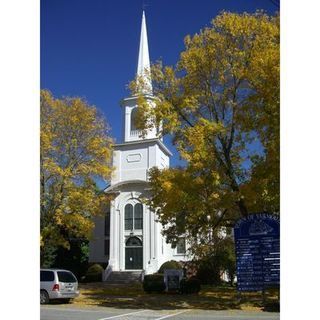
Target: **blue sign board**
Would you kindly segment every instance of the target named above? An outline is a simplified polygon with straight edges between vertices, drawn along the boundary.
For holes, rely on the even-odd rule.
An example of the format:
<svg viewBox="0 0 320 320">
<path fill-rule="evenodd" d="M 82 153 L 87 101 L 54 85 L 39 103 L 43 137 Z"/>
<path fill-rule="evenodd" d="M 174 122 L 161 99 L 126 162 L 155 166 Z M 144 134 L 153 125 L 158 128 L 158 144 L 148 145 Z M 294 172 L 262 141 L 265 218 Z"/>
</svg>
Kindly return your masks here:
<svg viewBox="0 0 320 320">
<path fill-rule="evenodd" d="M 234 227 L 234 233 L 236 254 L 237 274 L 237 286 L 239 291 L 260 291 L 272 286 L 279 286 L 280 282 L 280 223 L 279 216 L 265 213 L 259 214 L 252 214 L 237 221 Z"/>
</svg>

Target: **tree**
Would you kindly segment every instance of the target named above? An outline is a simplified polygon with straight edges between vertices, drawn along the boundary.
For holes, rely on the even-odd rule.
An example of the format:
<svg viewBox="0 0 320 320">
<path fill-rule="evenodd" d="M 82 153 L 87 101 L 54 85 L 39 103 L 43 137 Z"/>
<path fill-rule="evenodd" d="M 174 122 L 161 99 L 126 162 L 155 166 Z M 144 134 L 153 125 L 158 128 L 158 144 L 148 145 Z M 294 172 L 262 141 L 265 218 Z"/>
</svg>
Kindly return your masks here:
<svg viewBox="0 0 320 320">
<path fill-rule="evenodd" d="M 153 92 L 156 97 L 155 106 L 151 106 L 142 94 L 146 76 L 137 79 L 131 83 L 132 92 L 139 95 L 139 108 L 138 125 L 143 135 L 153 124 L 160 128 L 159 135 L 171 134 L 181 157 L 187 162 L 185 167 L 162 170 L 154 169 L 150 172 L 150 181 L 152 197 L 148 204 L 157 212 L 169 240 L 174 242 L 180 236 L 186 233 L 195 238 L 195 244 L 199 242 L 199 237 L 206 243 L 209 230 L 218 232 L 218 226 L 229 225 L 235 219 L 255 211 L 264 211 L 279 212 L 279 49 L 279 16 L 269 16 L 261 12 L 239 14 L 223 12 L 212 21 L 212 26 L 202 30 L 197 34 L 185 38 L 185 50 L 181 54 L 176 67 L 164 66 L 159 62 L 153 66 L 148 74 L 153 82 Z"/>
<path fill-rule="evenodd" d="M 236 262 L 234 246 L 232 238 L 228 236 L 224 238 L 216 239 L 216 243 L 214 245 L 210 246 L 210 250 L 205 252 L 205 255 L 200 258 L 197 262 L 198 267 L 197 270 L 197 276 L 203 284 L 212 284 L 216 285 L 221 283 L 221 279 L 222 273 L 226 273 L 229 279 L 230 284 L 233 285 L 236 272 Z"/>
<path fill-rule="evenodd" d="M 69 243 L 70 247 L 68 249 L 61 246 L 57 248 L 56 253 L 55 260 L 48 266 L 55 268 L 61 268 L 61 266 L 73 272 L 79 280 L 84 277 L 87 271 L 89 264 L 89 242 L 86 240 L 78 239 L 70 240 Z"/>
<path fill-rule="evenodd" d="M 107 179 L 111 173 L 111 150 L 112 140 L 108 134 L 109 130 L 108 126 L 95 107 L 89 105 L 80 98 L 71 98 L 55 99 L 49 91 L 42 90 L 40 102 L 41 122 L 40 145 L 40 161 L 41 207 L 40 211 L 41 243 L 41 262 L 43 263 L 46 256 L 52 256 L 52 248 L 62 247 L 69 249 L 71 239 L 87 239 L 93 227 L 92 216 L 101 213 L 105 197 L 98 189 L 96 185 L 96 178 L 102 178 Z"/>
</svg>

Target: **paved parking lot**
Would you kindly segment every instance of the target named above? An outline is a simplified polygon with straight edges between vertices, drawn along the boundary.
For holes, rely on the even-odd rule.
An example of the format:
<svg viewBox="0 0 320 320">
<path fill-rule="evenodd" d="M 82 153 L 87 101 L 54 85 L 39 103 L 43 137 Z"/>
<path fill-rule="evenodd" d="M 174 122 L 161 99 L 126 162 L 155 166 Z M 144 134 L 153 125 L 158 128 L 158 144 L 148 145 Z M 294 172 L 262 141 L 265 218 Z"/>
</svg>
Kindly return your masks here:
<svg viewBox="0 0 320 320">
<path fill-rule="evenodd" d="M 152 310 L 140 309 L 136 310 L 130 309 L 119 309 L 102 307 L 82 308 L 70 306 L 41 306 L 41 320 L 106 320 L 110 319 L 125 320 L 160 320 L 164 319 L 181 320 L 210 320 L 208 319 L 218 320 L 279 320 L 280 316 L 279 313 L 258 312 L 250 311 L 240 311 L 236 310 L 228 311 L 186 310 Z"/>
</svg>

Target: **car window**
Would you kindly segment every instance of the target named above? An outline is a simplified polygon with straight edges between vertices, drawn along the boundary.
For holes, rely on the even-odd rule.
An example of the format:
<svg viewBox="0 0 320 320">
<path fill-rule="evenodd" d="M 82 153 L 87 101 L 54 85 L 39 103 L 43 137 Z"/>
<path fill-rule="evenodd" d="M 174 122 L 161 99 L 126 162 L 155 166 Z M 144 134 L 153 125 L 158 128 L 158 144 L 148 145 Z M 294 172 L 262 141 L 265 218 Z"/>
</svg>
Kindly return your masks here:
<svg viewBox="0 0 320 320">
<path fill-rule="evenodd" d="M 60 282 L 77 282 L 77 280 L 73 275 L 72 273 L 64 271 L 58 271 L 57 274 L 58 274 L 58 278 Z"/>
<path fill-rule="evenodd" d="M 51 271 L 40 271 L 40 281 L 54 281 L 54 273 Z"/>
</svg>

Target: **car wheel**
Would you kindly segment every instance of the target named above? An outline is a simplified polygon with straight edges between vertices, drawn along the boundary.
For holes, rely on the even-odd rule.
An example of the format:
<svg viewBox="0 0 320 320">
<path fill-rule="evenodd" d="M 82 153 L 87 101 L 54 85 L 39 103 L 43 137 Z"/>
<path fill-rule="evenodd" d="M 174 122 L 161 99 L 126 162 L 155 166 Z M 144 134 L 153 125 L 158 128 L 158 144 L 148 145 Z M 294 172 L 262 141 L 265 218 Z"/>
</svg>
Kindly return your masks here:
<svg viewBox="0 0 320 320">
<path fill-rule="evenodd" d="M 48 304 L 49 302 L 49 297 L 48 293 L 44 290 L 41 290 L 40 293 L 40 304 Z"/>
<path fill-rule="evenodd" d="M 70 303 L 71 299 L 67 298 L 69 299 L 65 299 L 63 300 L 66 304 Z"/>
</svg>

